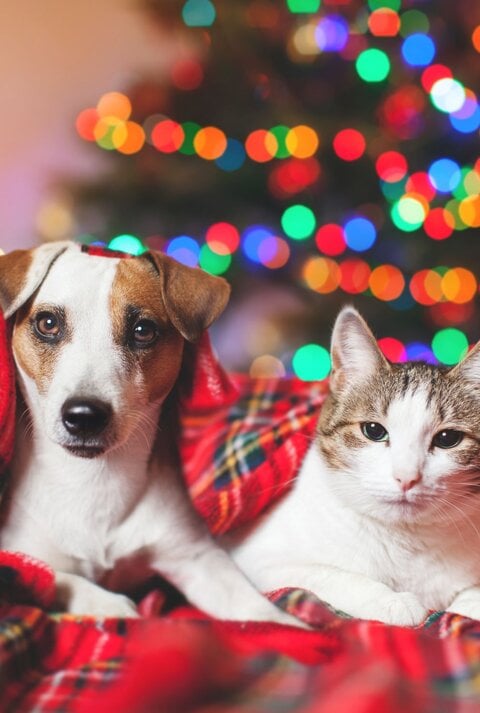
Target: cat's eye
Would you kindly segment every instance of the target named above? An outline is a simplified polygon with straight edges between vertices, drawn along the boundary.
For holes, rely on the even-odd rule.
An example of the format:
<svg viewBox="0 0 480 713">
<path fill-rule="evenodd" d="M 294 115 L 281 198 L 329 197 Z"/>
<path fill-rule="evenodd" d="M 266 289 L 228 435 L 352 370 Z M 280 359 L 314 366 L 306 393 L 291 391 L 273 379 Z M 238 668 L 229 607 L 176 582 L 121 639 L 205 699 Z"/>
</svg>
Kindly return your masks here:
<svg viewBox="0 0 480 713">
<path fill-rule="evenodd" d="M 388 433 L 386 429 L 380 424 L 376 422 L 365 422 L 361 424 L 361 429 L 364 436 L 370 440 L 378 442 L 388 440 Z"/>
<path fill-rule="evenodd" d="M 432 446 L 437 447 L 444 449 L 452 448 L 458 445 L 463 440 L 464 434 L 463 432 L 453 429 L 445 429 L 438 432 L 434 437 L 432 441 Z"/>
</svg>

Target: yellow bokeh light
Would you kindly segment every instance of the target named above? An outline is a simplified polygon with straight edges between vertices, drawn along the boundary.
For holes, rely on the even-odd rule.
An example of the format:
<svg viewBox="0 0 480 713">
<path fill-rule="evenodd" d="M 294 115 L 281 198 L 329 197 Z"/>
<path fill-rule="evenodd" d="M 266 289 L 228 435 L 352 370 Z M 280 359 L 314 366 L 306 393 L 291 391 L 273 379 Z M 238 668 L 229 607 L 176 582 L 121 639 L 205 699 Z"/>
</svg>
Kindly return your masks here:
<svg viewBox="0 0 480 713">
<path fill-rule="evenodd" d="M 194 138 L 193 145 L 198 155 L 207 160 L 214 160 L 220 157 L 225 152 L 227 145 L 227 139 L 224 132 L 220 129 L 212 126 L 207 126 L 197 132 Z"/>
<path fill-rule="evenodd" d="M 341 272 L 339 266 L 335 261 L 328 258 L 320 257 L 313 257 L 308 259 L 303 268 L 303 279 L 309 288 L 320 293 L 330 293 L 337 289 L 340 283 L 341 277 Z"/>
<path fill-rule="evenodd" d="M 473 195 L 466 198 L 460 202 L 458 212 L 461 219 L 466 226 L 471 227 L 480 227 L 480 195 Z"/>
<path fill-rule="evenodd" d="M 288 133 L 285 140 L 286 147 L 292 156 L 299 158 L 309 158 L 317 151 L 319 144 L 319 139 L 315 130 L 308 126 L 304 125 L 299 125 L 292 128 Z"/>
<path fill-rule="evenodd" d="M 125 121 L 129 119 L 132 109 L 131 102 L 127 96 L 119 92 L 109 92 L 102 96 L 97 105 L 98 114 L 102 117 L 112 116 Z"/>
</svg>

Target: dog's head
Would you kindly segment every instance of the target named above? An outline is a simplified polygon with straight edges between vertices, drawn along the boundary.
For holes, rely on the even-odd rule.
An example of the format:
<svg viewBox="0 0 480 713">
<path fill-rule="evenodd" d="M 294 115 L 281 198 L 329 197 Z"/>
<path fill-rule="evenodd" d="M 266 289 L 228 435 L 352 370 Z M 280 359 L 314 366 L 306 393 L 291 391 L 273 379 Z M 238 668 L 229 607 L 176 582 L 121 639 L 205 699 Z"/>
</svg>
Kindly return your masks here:
<svg viewBox="0 0 480 713">
<path fill-rule="evenodd" d="M 161 403 L 174 385 L 180 369 L 185 340 L 195 341 L 223 310 L 229 298 L 229 287 L 225 280 L 210 275 L 196 268 L 189 268 L 160 253 L 154 252 L 126 259 L 88 255 L 81 251 L 78 245 L 63 242 L 44 245 L 36 249 L 15 251 L 0 258 L 0 304 L 6 316 L 14 318 L 12 346 L 21 388 L 34 421 L 41 422 L 47 437 L 79 457 L 94 457 L 125 443 L 134 429 L 138 430 L 150 407 Z"/>
</svg>

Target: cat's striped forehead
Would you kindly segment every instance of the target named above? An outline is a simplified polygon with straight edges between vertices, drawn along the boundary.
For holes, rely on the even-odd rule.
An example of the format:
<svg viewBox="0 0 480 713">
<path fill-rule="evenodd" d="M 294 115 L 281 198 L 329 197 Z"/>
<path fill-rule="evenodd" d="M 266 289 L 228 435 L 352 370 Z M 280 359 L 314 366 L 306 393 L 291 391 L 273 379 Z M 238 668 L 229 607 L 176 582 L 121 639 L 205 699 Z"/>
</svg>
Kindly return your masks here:
<svg viewBox="0 0 480 713">
<path fill-rule="evenodd" d="M 386 416 L 394 402 L 416 403 L 419 407 L 423 403 L 431 421 L 470 420 L 480 432 L 480 393 L 473 388 L 471 383 L 464 380 L 449 369 L 419 362 L 410 362 L 403 364 L 393 364 L 386 368 L 380 369 L 374 374 L 366 378 L 362 384 L 352 384 L 352 389 L 347 389 L 343 397 L 335 397 L 335 411 L 340 420 L 358 417 L 369 418 L 375 416 Z"/>
</svg>

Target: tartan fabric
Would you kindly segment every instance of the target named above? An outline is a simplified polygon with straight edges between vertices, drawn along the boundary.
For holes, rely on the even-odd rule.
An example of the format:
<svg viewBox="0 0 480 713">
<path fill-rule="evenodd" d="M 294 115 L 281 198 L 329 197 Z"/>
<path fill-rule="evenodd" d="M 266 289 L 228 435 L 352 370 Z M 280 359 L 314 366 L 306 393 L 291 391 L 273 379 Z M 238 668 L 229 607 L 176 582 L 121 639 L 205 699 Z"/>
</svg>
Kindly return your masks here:
<svg viewBox="0 0 480 713">
<path fill-rule="evenodd" d="M 217 622 L 186 606 L 167 614 L 161 612 L 162 592 L 153 590 L 140 603 L 141 620 L 97 619 L 47 613 L 53 597 L 54 579 L 48 566 L 19 554 L 0 552 L 0 712 L 10 713 L 186 713 L 405 713 L 477 713 L 480 708 L 480 623 L 452 614 L 433 613 L 420 627 L 408 629 L 346 618 L 328 608 L 310 593 L 298 590 L 283 590 L 270 595 L 281 606 L 313 626 L 312 632 L 273 624 Z M 288 489 L 306 452 L 325 393 L 326 384 L 304 384 L 296 380 L 250 380 L 244 377 L 228 378 L 211 354 L 207 336 L 194 351 L 193 387 L 182 399 L 180 448 L 185 462 L 186 477 L 196 506 L 214 532 L 222 533 L 255 517 Z M 0 471 L 10 459 L 13 445 L 14 382 L 5 324 L 0 316 Z"/>
<path fill-rule="evenodd" d="M 0 710 L 4 713 L 88 713 L 99 710 L 103 713 L 259 713 L 406 713 L 476 713 L 480 708 L 480 623 L 451 614 L 432 614 L 421 627 L 408 629 L 340 617 L 310 594 L 299 590 L 284 590 L 273 595 L 278 604 L 317 627 L 313 632 L 272 624 L 213 622 L 189 607 L 167 616 L 137 620 L 98 620 L 62 615 L 50 616 L 38 608 L 5 604 L 0 607 Z"/>
<path fill-rule="evenodd" d="M 196 351 L 194 372 L 197 376 L 191 398 L 182 400 L 180 450 L 184 473 L 195 506 L 214 534 L 222 534 L 255 518 L 289 489 L 293 482 L 313 436 L 319 411 L 328 389 L 327 382 L 306 383 L 294 378 L 253 379 L 240 375 L 227 377 L 213 355 L 208 339 L 208 335 L 204 335 Z M 204 372 L 208 372 L 208 378 L 202 376 Z"/>
</svg>

